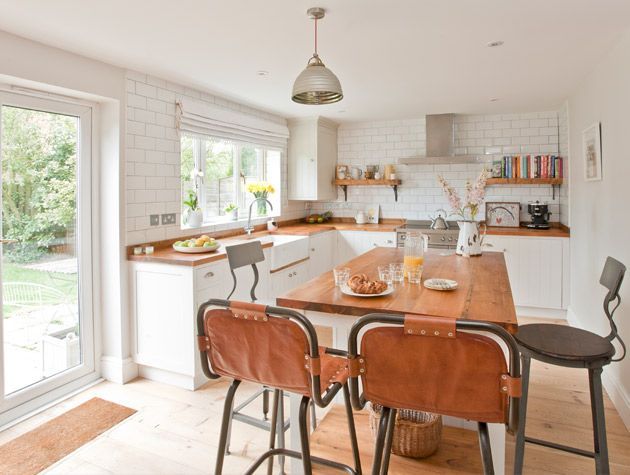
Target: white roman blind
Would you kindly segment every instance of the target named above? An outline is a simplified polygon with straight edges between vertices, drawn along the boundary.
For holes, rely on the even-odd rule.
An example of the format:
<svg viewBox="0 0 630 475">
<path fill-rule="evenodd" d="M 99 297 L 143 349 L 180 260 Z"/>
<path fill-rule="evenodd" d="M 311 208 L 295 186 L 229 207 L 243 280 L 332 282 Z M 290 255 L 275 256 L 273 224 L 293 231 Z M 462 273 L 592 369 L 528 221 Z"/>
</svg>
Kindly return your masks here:
<svg viewBox="0 0 630 475">
<path fill-rule="evenodd" d="M 225 140 L 241 142 L 277 148 L 286 148 L 289 132 L 287 125 L 248 115 L 244 113 L 223 108 L 209 104 L 184 98 L 176 102 L 177 113 L 176 117 L 178 130 L 182 133 L 192 134 L 196 136 L 220 138 Z"/>
</svg>

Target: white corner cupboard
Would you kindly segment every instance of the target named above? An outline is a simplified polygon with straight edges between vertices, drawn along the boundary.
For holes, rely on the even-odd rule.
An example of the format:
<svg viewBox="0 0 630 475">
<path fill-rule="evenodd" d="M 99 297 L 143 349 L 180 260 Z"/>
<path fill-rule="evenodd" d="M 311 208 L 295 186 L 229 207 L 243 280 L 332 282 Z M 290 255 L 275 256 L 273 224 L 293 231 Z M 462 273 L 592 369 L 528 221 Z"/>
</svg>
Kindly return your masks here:
<svg viewBox="0 0 630 475">
<path fill-rule="evenodd" d="M 333 183 L 337 160 L 337 124 L 327 119 L 320 117 L 292 119 L 288 121 L 290 135 L 288 145 L 288 199 L 312 201 L 321 200 L 337 199 L 337 190 Z"/>
<path fill-rule="evenodd" d="M 504 253 L 515 306 L 520 307 L 519 314 L 557 316 L 552 312 L 545 313 L 545 310 L 553 310 L 564 311 L 569 305 L 569 239 L 558 237 L 502 236 L 489 235 L 484 238 L 484 252 L 495 251 Z M 528 307 L 534 309 L 546 309 L 542 311 L 527 312 L 523 309 Z"/>
</svg>

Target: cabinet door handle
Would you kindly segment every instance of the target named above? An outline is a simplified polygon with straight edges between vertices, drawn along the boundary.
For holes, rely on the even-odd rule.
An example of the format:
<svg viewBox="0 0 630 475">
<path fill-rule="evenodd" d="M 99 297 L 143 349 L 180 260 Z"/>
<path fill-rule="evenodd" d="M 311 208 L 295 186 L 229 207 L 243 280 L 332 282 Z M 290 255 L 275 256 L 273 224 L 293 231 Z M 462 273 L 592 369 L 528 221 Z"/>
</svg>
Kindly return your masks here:
<svg viewBox="0 0 630 475">
<path fill-rule="evenodd" d="M 316 249 L 315 248 L 311 248 L 311 251 L 314 252 L 315 252 Z"/>
<path fill-rule="evenodd" d="M 211 271 L 207 272 L 204 276 L 204 278 L 209 278 L 214 276 L 214 273 Z"/>
<path fill-rule="evenodd" d="M 393 244 L 393 240 L 387 240 L 388 245 L 389 244 Z"/>
</svg>

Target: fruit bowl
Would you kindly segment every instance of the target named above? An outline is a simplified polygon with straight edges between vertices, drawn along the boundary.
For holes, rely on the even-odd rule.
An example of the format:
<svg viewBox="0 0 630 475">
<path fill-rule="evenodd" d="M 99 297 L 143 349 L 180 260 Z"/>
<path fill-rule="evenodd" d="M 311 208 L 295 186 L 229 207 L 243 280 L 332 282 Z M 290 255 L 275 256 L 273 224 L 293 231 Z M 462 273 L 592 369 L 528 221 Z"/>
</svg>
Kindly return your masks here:
<svg viewBox="0 0 630 475">
<path fill-rule="evenodd" d="M 220 248 L 221 244 L 217 241 L 205 235 L 198 238 L 175 242 L 172 247 L 175 251 L 185 253 L 204 253 L 213 252 Z"/>
<path fill-rule="evenodd" d="M 177 246 L 173 245 L 173 249 L 178 252 L 187 253 L 204 253 L 213 252 L 220 248 L 221 244 L 216 241 L 216 245 L 212 247 L 185 247 Z"/>
</svg>

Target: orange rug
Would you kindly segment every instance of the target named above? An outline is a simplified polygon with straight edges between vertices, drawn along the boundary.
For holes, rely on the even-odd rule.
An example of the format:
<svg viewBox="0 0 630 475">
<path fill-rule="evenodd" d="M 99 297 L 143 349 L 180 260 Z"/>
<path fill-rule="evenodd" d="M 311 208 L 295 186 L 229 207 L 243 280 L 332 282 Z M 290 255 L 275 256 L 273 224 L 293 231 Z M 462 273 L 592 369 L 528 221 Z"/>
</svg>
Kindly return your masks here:
<svg viewBox="0 0 630 475">
<path fill-rule="evenodd" d="M 135 413 L 133 409 L 98 398 L 93 398 L 79 406 L 0 446 L 0 474 L 25 475 L 37 474 L 96 437 Z"/>
</svg>

